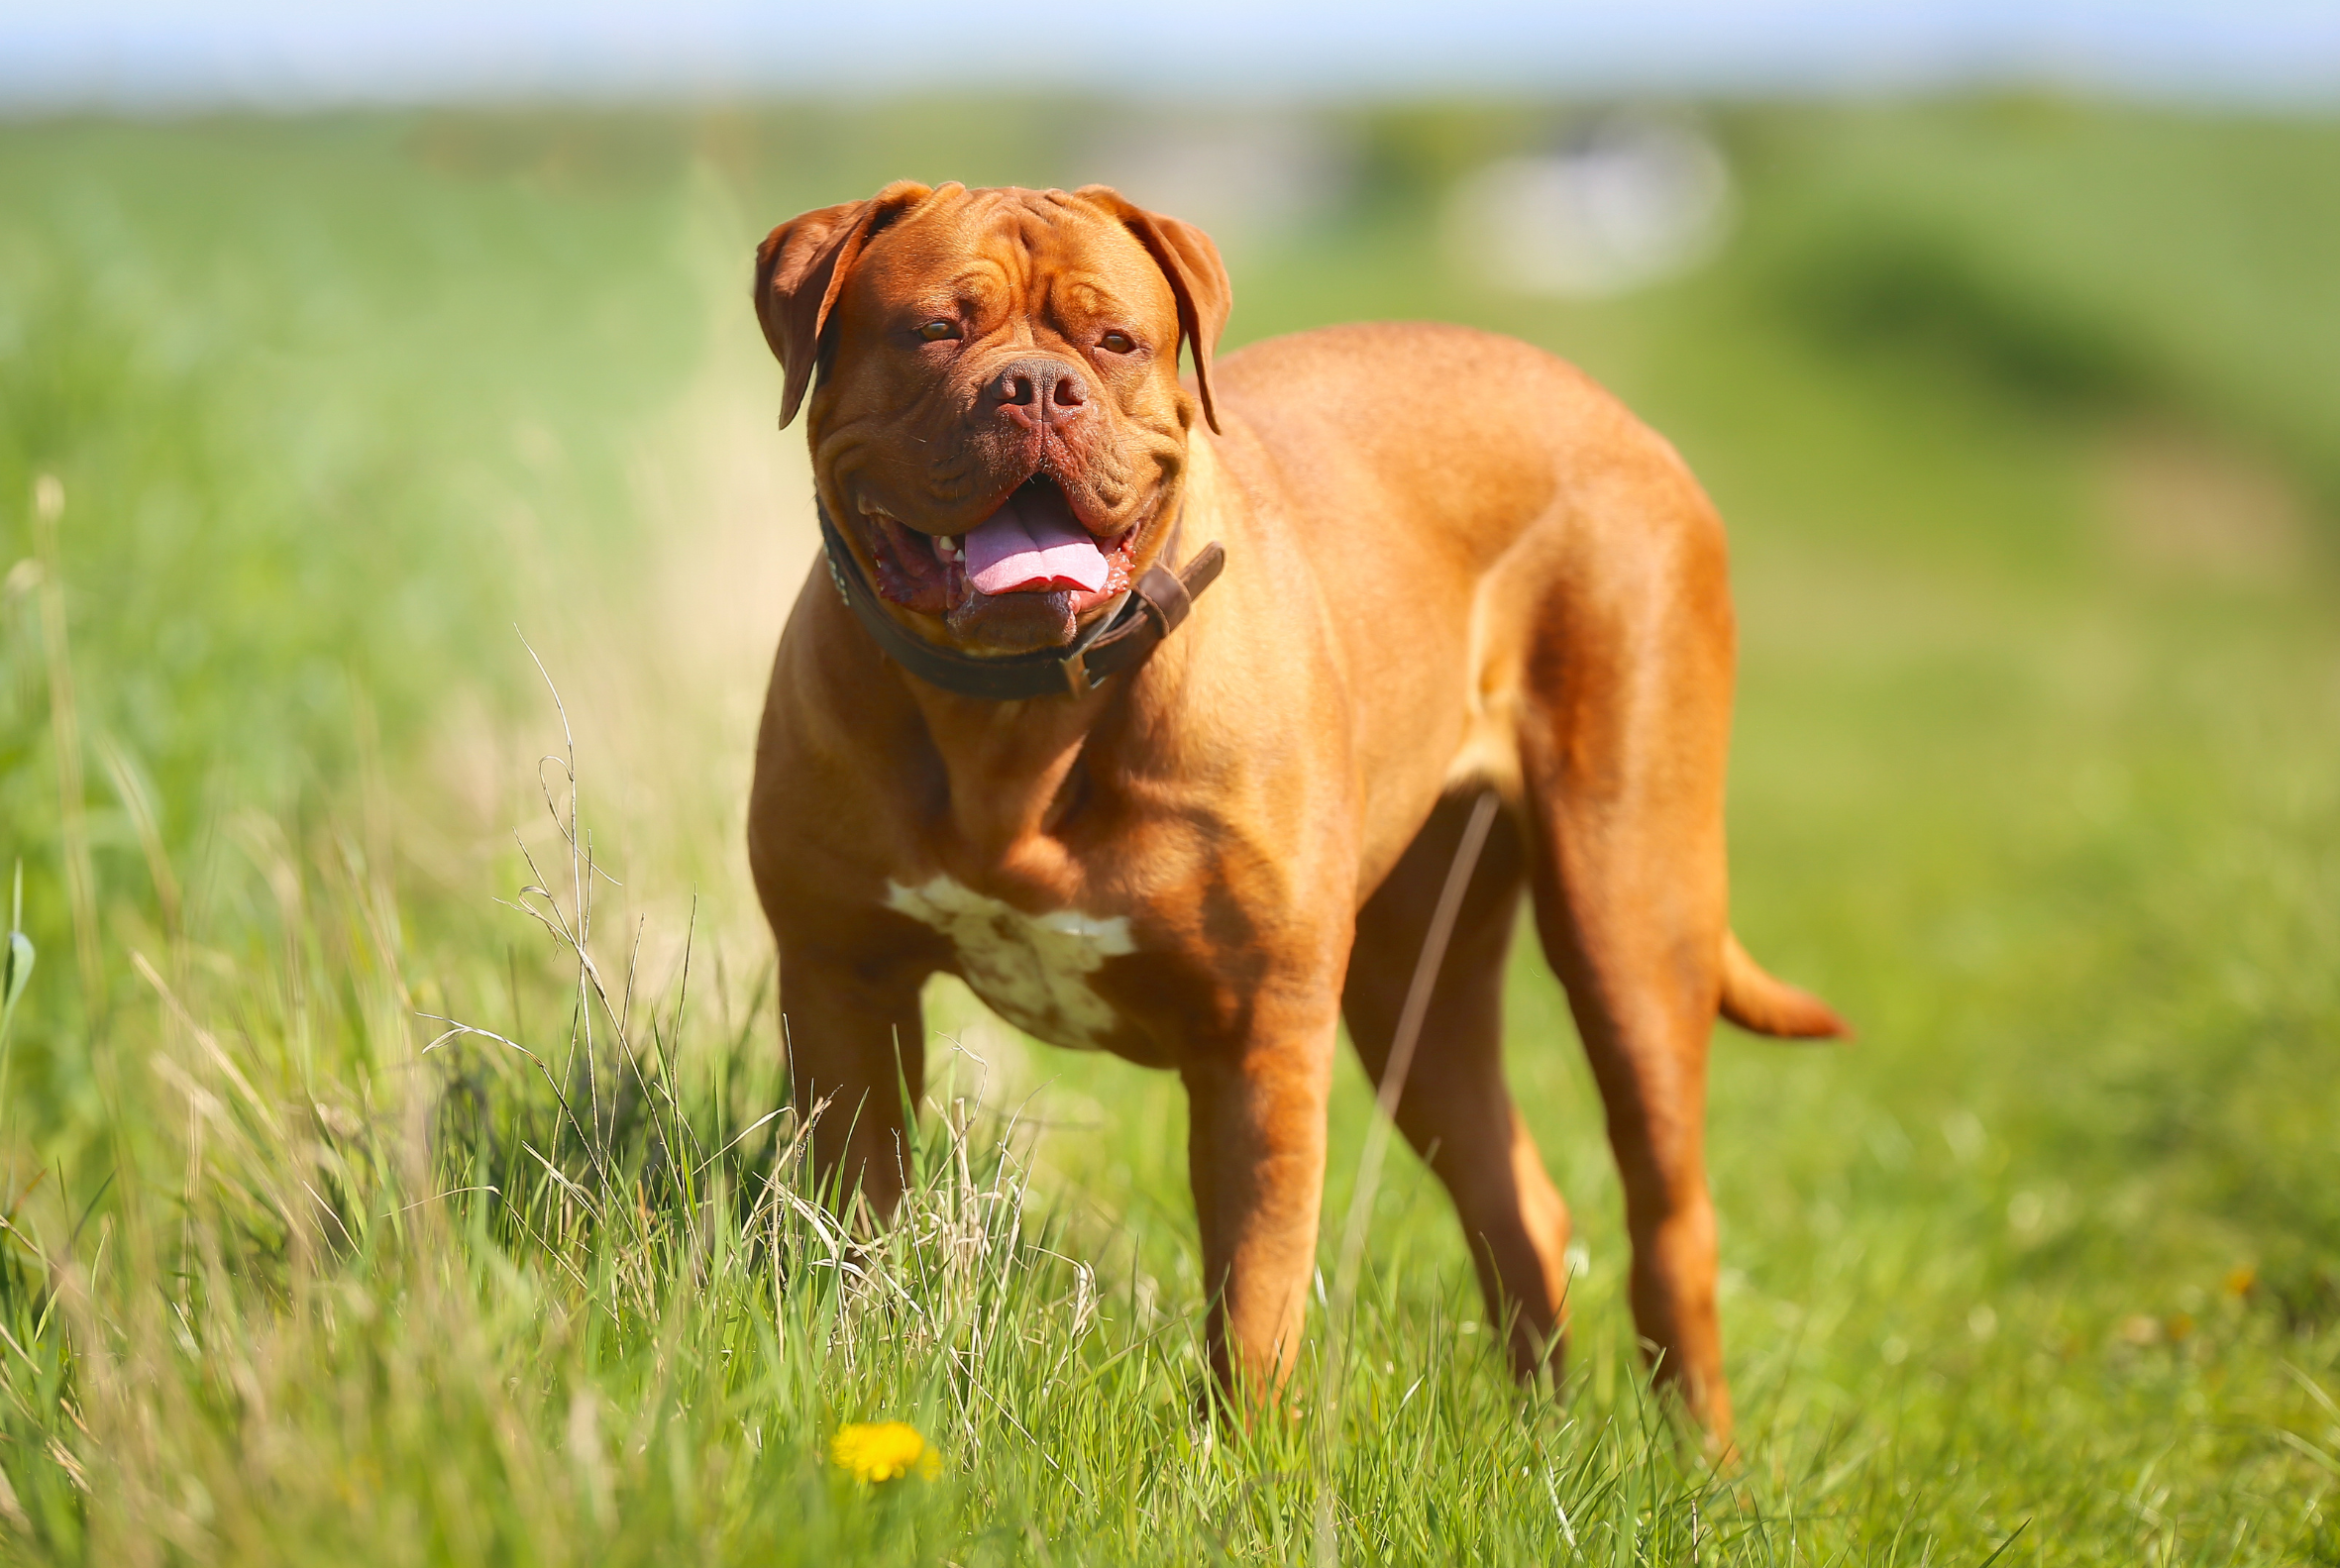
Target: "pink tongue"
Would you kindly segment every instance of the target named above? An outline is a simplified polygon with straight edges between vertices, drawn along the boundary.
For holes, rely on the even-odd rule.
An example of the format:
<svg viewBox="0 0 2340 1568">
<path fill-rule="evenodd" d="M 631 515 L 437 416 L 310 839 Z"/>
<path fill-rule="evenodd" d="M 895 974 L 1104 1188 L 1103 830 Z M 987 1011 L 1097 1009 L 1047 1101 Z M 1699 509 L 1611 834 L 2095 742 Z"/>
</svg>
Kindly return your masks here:
<svg viewBox="0 0 2340 1568">
<path fill-rule="evenodd" d="M 974 586 L 986 595 L 1066 588 L 1097 591 L 1108 581 L 1108 563 L 1096 540 L 1076 520 L 1052 507 L 1020 505 L 1021 496 L 1013 496 L 990 519 L 963 537 L 965 568 Z"/>
</svg>

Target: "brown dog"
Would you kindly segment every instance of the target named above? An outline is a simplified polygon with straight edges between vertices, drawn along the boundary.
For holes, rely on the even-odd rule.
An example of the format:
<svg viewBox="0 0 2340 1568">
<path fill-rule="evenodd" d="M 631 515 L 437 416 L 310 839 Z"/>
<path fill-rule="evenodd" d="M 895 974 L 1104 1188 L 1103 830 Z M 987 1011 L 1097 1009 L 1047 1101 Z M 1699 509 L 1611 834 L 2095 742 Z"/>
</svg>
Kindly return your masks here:
<svg viewBox="0 0 2340 1568">
<path fill-rule="evenodd" d="M 803 587 L 780 646 L 763 721 L 749 830 L 752 866 L 776 941 L 798 1102 L 831 1102 L 814 1127 L 816 1164 L 885 1214 L 902 1193 L 903 1092 L 921 1093 L 921 983 L 943 970 L 1039 1038 L 1178 1071 L 1191 1097 L 1190 1149 L 1217 1373 L 1272 1386 L 1292 1365 L 1318 1240 L 1331 1058 L 1341 1018 L 1377 1080 L 1388 1066 L 1413 971 L 1473 802 L 1491 789 L 1502 802 L 1436 978 L 1396 1120 L 1451 1193 L 1516 1370 L 1532 1377 L 1560 1347 L 1569 1216 L 1507 1094 L 1499 1057 L 1502 970 L 1524 885 L 1603 1093 L 1633 1239 L 1632 1307 L 1660 1371 L 1719 1443 L 1731 1424 L 1715 1307 L 1716 1238 L 1702 1152 L 1706 1052 L 1716 1013 L 1776 1036 L 1841 1034 L 1825 1004 L 1762 974 L 1728 931 L 1722 804 L 1735 648 L 1721 525 L 1676 455 L 1577 370 L 1522 343 L 1443 326 L 1351 326 L 1271 341 L 1214 365 L 1230 287 L 1210 239 L 1096 186 L 1072 193 L 903 184 L 778 227 L 759 250 L 755 304 L 785 373 L 784 425 L 810 391 L 809 443 L 831 559 Z"/>
</svg>

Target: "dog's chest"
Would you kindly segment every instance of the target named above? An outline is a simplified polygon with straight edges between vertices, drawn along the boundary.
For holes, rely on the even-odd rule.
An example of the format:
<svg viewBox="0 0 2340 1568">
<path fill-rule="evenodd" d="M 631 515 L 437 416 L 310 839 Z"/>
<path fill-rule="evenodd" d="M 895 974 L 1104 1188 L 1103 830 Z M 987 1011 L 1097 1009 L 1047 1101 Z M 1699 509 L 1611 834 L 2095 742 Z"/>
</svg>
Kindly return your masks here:
<svg viewBox="0 0 2340 1568">
<path fill-rule="evenodd" d="M 1069 1047 L 1098 1049 L 1115 1030 L 1116 1012 L 1091 987 L 1090 980 L 1109 958 L 1135 952 L 1127 917 L 1097 918 L 1071 909 L 1032 915 L 939 875 L 915 889 L 889 881 L 887 904 L 942 934 L 957 950 L 960 970 L 970 989 L 1007 1020 L 1042 1039 Z"/>
</svg>

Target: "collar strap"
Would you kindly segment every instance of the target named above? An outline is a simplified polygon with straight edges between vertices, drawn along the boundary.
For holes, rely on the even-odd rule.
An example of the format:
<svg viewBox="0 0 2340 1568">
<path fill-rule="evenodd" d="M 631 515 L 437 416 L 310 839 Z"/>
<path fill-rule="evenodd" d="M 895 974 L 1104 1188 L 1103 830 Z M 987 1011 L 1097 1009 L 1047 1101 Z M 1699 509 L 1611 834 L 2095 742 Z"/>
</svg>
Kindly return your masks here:
<svg viewBox="0 0 2340 1568">
<path fill-rule="evenodd" d="M 1117 607 L 1091 622 L 1068 648 L 1000 658 L 980 658 L 935 645 L 911 633 L 888 613 L 817 494 L 815 504 L 830 575 L 842 599 L 884 652 L 912 675 L 954 693 L 998 701 L 1020 700 L 1051 695 L 1083 695 L 1115 674 L 1137 665 L 1186 618 L 1194 600 L 1218 577 L 1224 564 L 1224 549 L 1216 541 L 1205 545 L 1179 574 L 1156 562 L 1133 582 Z"/>
</svg>

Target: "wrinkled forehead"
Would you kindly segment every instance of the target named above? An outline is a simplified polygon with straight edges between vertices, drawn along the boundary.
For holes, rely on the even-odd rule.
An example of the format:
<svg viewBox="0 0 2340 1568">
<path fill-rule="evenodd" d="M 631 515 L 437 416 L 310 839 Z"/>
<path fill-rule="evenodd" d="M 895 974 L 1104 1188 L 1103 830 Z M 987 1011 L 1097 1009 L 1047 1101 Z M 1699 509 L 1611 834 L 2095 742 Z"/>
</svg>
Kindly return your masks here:
<svg viewBox="0 0 2340 1568">
<path fill-rule="evenodd" d="M 1118 220 L 1069 193 L 1010 187 L 968 190 L 945 186 L 873 239 L 852 280 L 855 290 L 886 305 L 976 305 L 992 309 L 1038 310 L 1056 302 L 1092 311 L 1117 308 L 1175 321 L 1176 299 L 1158 263 Z"/>
</svg>

